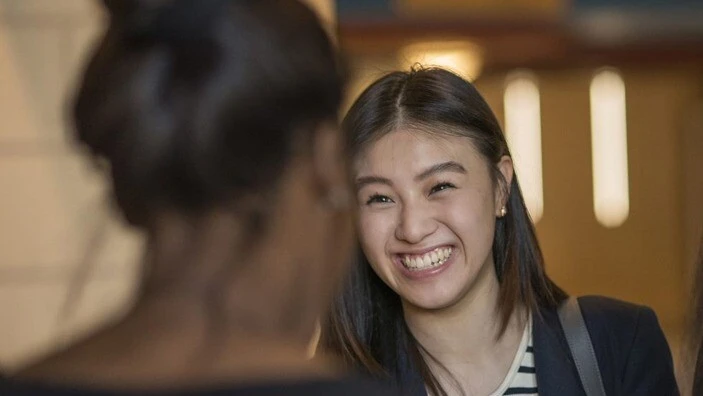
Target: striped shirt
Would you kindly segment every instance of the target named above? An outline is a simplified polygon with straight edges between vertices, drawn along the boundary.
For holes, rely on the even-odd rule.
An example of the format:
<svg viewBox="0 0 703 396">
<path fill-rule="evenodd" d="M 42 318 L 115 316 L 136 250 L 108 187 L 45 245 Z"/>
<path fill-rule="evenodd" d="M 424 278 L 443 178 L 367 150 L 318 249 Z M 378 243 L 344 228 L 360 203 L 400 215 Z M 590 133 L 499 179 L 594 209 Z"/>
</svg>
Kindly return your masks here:
<svg viewBox="0 0 703 396">
<path fill-rule="evenodd" d="M 538 395 L 537 383 L 534 359 L 534 350 L 533 345 L 531 320 L 529 320 L 525 328 L 521 342 L 511 367 L 503 382 L 491 396 L 522 395 Z"/>
</svg>

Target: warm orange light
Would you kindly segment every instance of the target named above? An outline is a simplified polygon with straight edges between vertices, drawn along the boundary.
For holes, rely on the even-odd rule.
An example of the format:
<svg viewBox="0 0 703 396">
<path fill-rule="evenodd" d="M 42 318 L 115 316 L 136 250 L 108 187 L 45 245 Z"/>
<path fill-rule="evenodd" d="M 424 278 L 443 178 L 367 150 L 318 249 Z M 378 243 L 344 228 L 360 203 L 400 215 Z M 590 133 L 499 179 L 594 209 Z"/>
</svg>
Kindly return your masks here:
<svg viewBox="0 0 703 396">
<path fill-rule="evenodd" d="M 400 64 L 406 69 L 418 63 L 424 66 L 436 66 L 448 69 L 458 74 L 471 81 L 475 80 L 481 72 L 483 61 L 481 48 L 474 44 L 466 41 L 439 41 L 437 42 L 424 42 L 412 44 L 405 47 L 400 51 Z"/>
<path fill-rule="evenodd" d="M 604 69 L 594 75 L 590 87 L 592 156 L 593 178 L 594 208 L 595 215 L 599 223 L 608 228 L 618 227 L 625 222 L 629 214 L 629 193 L 626 114 L 626 100 L 625 85 L 621 76 L 617 71 L 610 69 Z"/>
<path fill-rule="evenodd" d="M 543 183 L 541 137 L 541 126 L 540 95 L 536 77 L 529 72 L 519 71 L 508 75 L 504 93 L 505 133 L 512 156 L 516 175 L 519 177 L 524 197 L 530 215 L 534 222 L 538 222 L 542 217 L 544 209 L 543 196 Z"/>
</svg>

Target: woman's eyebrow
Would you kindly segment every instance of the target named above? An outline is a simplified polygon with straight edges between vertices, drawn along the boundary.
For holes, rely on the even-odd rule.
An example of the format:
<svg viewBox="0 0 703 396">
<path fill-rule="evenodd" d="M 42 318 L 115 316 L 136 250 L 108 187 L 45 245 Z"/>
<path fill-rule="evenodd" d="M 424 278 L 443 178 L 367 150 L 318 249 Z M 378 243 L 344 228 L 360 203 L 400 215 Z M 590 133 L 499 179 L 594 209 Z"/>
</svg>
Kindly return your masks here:
<svg viewBox="0 0 703 396">
<path fill-rule="evenodd" d="M 441 163 L 432 166 L 422 172 L 414 177 L 415 181 L 420 181 L 425 179 L 435 174 L 445 172 L 454 172 L 462 174 L 466 174 L 466 169 L 460 164 L 454 161 L 449 161 Z"/>
</svg>

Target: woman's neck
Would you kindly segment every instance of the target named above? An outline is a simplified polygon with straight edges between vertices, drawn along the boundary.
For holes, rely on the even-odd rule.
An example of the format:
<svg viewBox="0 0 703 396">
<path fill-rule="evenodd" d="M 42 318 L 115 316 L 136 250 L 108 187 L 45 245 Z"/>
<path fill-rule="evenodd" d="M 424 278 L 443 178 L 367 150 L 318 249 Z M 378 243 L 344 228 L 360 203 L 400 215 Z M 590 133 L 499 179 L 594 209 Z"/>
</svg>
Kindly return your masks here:
<svg viewBox="0 0 703 396">
<path fill-rule="evenodd" d="M 408 304 L 404 302 L 404 315 L 409 328 L 416 339 L 427 351 L 437 358 L 444 357 L 451 360 L 453 355 L 459 356 L 463 359 L 474 359 L 491 350 L 496 341 L 496 337 L 500 327 L 500 314 L 497 308 L 499 285 L 494 273 L 491 269 L 480 274 L 473 287 L 461 299 L 451 306 L 435 310 L 427 310 Z"/>
<path fill-rule="evenodd" d="M 309 377 L 327 376 L 336 371 L 333 364 L 308 359 L 309 344 L 321 311 L 318 287 L 307 287 L 318 280 L 299 276 L 302 258 L 281 249 L 268 237 L 249 250 L 236 251 L 245 233 L 234 222 L 216 217 L 201 224 L 185 224 L 178 218 L 164 224 L 164 230 L 149 240 L 145 261 L 146 271 L 140 293 L 133 308 L 121 320 L 79 343 L 41 362 L 23 373 L 28 378 L 81 385 L 106 386 L 110 388 L 157 388 L 165 386 L 194 386 L 290 376 Z"/>
<path fill-rule="evenodd" d="M 30 380 L 73 386 L 84 386 L 120 390 L 155 390 L 177 387 L 199 387 L 220 384 L 224 385 L 263 380 L 303 377 L 322 378 L 338 375 L 335 365 L 320 358 L 312 361 L 307 355 L 308 344 L 289 334 L 258 334 L 247 331 L 245 327 L 232 326 L 208 316 L 206 307 L 190 299 L 178 298 L 158 298 L 140 302 L 121 320 L 73 346 L 19 373 L 19 378 Z"/>
<path fill-rule="evenodd" d="M 273 227 L 253 241 L 246 223 L 227 211 L 201 217 L 195 224 L 184 222 L 182 217 L 167 218 L 163 216 L 158 228 L 152 234 L 145 257 L 146 272 L 142 284 L 140 299 L 146 310 L 153 304 L 192 304 L 204 315 L 203 321 L 214 324 L 212 330 L 226 329 L 227 334 L 251 333 L 277 338 L 294 339 L 303 344 L 311 337 L 322 307 L 319 301 L 321 297 L 312 277 L 301 277 L 299 266 L 307 257 L 297 254 L 295 249 L 284 249 L 291 244 L 282 242 L 278 227 Z"/>
<path fill-rule="evenodd" d="M 492 265 L 486 265 L 479 275 L 472 289 L 454 305 L 438 310 L 426 310 L 404 303 L 404 315 L 410 331 L 420 345 L 426 362 L 443 384 L 442 377 L 447 378 L 447 370 L 465 391 L 472 390 L 469 394 L 489 394 L 500 384 L 507 373 L 520 343 L 527 319 L 524 308 L 516 307 L 508 322 L 505 332 L 499 338 L 502 322 L 498 302 L 500 287 Z M 454 381 L 446 381 L 445 388 L 454 385 Z"/>
</svg>

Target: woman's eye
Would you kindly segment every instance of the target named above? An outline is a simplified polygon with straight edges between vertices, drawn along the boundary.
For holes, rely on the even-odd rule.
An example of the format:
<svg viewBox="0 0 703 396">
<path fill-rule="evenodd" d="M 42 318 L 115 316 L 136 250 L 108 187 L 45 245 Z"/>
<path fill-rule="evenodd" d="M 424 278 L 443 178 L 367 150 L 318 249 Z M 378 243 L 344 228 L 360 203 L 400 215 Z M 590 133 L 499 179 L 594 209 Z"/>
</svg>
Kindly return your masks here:
<svg viewBox="0 0 703 396">
<path fill-rule="evenodd" d="M 372 196 L 367 200 L 366 204 L 369 205 L 376 203 L 392 203 L 393 201 L 388 197 L 383 195 L 377 194 L 376 194 Z"/>
<path fill-rule="evenodd" d="M 430 195 L 439 192 L 440 192 L 444 190 L 457 188 L 451 183 L 446 182 L 444 183 L 440 183 L 434 186 L 430 191 Z"/>
</svg>

